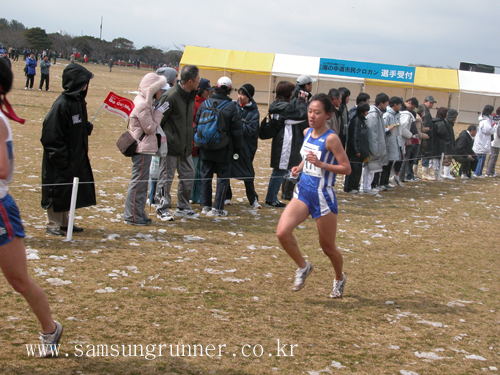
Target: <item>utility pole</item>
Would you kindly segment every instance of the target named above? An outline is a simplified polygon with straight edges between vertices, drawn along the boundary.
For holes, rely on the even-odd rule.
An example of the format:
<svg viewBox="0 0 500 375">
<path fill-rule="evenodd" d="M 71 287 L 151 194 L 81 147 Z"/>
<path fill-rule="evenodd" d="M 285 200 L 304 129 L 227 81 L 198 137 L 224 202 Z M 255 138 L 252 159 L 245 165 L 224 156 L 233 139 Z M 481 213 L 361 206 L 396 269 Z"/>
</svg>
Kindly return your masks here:
<svg viewBox="0 0 500 375">
<path fill-rule="evenodd" d="M 103 18 L 101 15 L 100 33 L 100 40 L 102 40 L 102 24 Z"/>
</svg>

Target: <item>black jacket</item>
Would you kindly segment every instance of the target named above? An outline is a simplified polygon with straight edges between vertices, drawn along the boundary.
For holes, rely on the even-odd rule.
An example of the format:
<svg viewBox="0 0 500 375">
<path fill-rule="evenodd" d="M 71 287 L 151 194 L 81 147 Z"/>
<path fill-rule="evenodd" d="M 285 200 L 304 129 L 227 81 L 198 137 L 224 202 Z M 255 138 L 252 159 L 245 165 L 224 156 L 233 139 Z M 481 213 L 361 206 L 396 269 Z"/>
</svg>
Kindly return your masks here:
<svg viewBox="0 0 500 375">
<path fill-rule="evenodd" d="M 431 137 L 433 145 L 432 154 L 430 155 L 436 158 L 441 158 L 441 154 L 445 152 L 446 146 L 446 142 L 448 137 L 447 120 L 437 117 L 432 120 L 433 125 L 432 128 L 433 132 Z"/>
<path fill-rule="evenodd" d="M 88 90 L 82 91 L 83 87 L 88 84 L 93 74 L 77 63 L 72 63 L 64 69 L 62 80 L 64 91 L 56 100 L 46 117 L 43 123 L 41 141 L 44 149 L 42 165 L 42 207 L 46 209 L 52 206 L 55 212 L 69 211 L 71 199 L 73 177 L 79 177 L 79 186 L 76 204 L 76 208 L 86 207 L 96 204 L 96 199 L 93 174 L 88 155 L 88 136 L 92 133 L 93 125 L 88 122 L 85 98 Z M 68 185 L 45 186 L 49 184 L 66 184 Z"/>
<path fill-rule="evenodd" d="M 356 154 L 361 153 L 360 158 L 364 159 L 369 156 L 369 151 L 368 130 L 366 122 L 366 118 L 356 115 L 354 115 L 350 121 L 348 128 L 347 147 L 347 154 L 350 160 L 355 157 L 357 158 Z"/>
<path fill-rule="evenodd" d="M 255 101 L 251 98 L 251 102 L 242 108 L 237 101 L 235 103 L 237 111 L 241 117 L 242 124 L 243 144 L 239 154 L 239 159 L 233 162 L 231 176 L 235 178 L 246 178 L 255 176 L 255 172 L 253 166 L 253 161 L 258 145 L 259 121 L 259 113 L 257 105 Z"/>
<path fill-rule="evenodd" d="M 470 134 L 467 130 L 463 130 L 459 135 L 455 143 L 455 153 L 457 156 L 466 157 L 469 155 L 476 156 L 475 152 L 473 151 L 473 147 L 474 141 Z"/>
<path fill-rule="evenodd" d="M 422 131 L 429 136 L 430 139 L 422 140 L 421 152 L 423 157 L 427 157 L 436 156 L 433 153 L 434 144 L 433 143 L 433 127 L 432 116 L 429 109 L 425 106 L 425 112 L 423 118 L 422 117 L 423 123 L 423 127 L 426 127 L 430 129 L 429 131 Z"/>
<path fill-rule="evenodd" d="M 455 141 L 454 126 L 454 122 L 447 119 L 446 120 L 447 135 L 445 149 L 445 154 L 450 155 L 454 155 L 455 153 Z"/>
<path fill-rule="evenodd" d="M 272 102 L 269 108 L 269 112 L 274 118 L 273 124 L 280 124 L 280 126 L 268 128 L 262 128 L 259 135 L 263 139 L 267 139 L 272 138 L 271 161 L 270 166 L 275 169 L 287 170 L 300 164 L 301 160 L 300 151 L 304 137 L 303 132 L 308 126 L 307 121 L 303 121 L 307 116 L 307 103 L 293 98 L 290 102 L 279 100 Z M 284 144 L 287 145 L 288 149 L 284 149 Z"/>
<path fill-rule="evenodd" d="M 219 94 L 213 94 L 210 99 L 211 104 L 215 107 L 227 100 L 231 102 L 222 109 L 221 113 L 224 118 L 224 122 L 227 128 L 229 139 L 228 145 L 221 149 L 217 150 L 205 150 L 199 149 L 201 160 L 219 163 L 231 163 L 233 160 L 233 153 L 240 153 L 243 141 L 241 119 L 234 102 L 227 96 Z M 206 107 L 206 100 L 200 106 L 196 114 L 195 123 L 198 124 L 201 113 Z"/>
</svg>

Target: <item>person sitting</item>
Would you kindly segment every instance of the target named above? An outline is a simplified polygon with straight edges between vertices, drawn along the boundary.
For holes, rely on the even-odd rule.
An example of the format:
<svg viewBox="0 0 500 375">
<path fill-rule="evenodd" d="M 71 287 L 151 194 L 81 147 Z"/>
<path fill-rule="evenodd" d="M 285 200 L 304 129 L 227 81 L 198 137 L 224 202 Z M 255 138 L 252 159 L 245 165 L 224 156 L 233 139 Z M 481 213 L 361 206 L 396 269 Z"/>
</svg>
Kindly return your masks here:
<svg viewBox="0 0 500 375">
<path fill-rule="evenodd" d="M 461 179 L 468 179 L 473 177 L 471 171 L 476 169 L 478 161 L 477 155 L 473 150 L 474 138 L 477 133 L 477 125 L 470 125 L 467 129 L 462 131 L 459 135 L 455 142 L 455 154 L 454 159 L 461 164 L 459 172 Z"/>
</svg>

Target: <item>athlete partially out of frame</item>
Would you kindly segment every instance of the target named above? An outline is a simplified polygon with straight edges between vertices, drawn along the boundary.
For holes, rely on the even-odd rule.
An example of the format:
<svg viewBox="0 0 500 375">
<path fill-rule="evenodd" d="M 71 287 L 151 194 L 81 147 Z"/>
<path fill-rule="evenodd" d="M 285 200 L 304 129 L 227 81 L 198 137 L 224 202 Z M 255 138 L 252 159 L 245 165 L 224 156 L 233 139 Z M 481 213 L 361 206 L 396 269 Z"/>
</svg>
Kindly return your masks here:
<svg viewBox="0 0 500 375">
<path fill-rule="evenodd" d="M 12 86 L 13 74 L 4 59 L 0 59 L 0 267 L 7 280 L 17 292 L 24 297 L 40 322 L 42 330 L 40 337 L 43 347 L 39 352 L 41 357 L 50 357 L 55 356 L 55 348 L 58 344 L 63 331 L 62 325 L 52 319 L 50 307 L 45 293 L 28 275 L 26 252 L 23 241 L 25 234 L 19 211 L 14 200 L 8 193 L 7 185 L 12 180 L 14 159 L 13 152 L 12 135 L 9 125 L 8 119 L 20 122 L 25 122 L 16 116 L 6 97 Z"/>
<path fill-rule="evenodd" d="M 298 266 L 293 287 L 294 292 L 304 287 L 307 276 L 312 272 L 313 268 L 310 262 L 305 260 L 301 253 L 292 231 L 310 215 L 316 220 L 319 236 L 319 243 L 323 251 L 329 258 L 335 271 L 335 277 L 330 298 L 342 298 L 346 277 L 342 271 L 343 265 L 343 258 L 335 243 L 337 227 L 337 201 L 333 187 L 338 173 L 349 175 L 351 171 L 350 163 L 338 136 L 326 126 L 327 119 L 331 116 L 332 110 L 331 99 L 325 94 L 317 94 L 310 101 L 308 111 L 308 119 L 310 128 L 304 130 L 304 140 L 301 150 L 302 162 L 291 170 L 293 178 L 302 173 L 300 181 L 295 189 L 293 198 L 284 211 L 278 224 L 277 231 L 277 236 L 283 248 Z"/>
</svg>

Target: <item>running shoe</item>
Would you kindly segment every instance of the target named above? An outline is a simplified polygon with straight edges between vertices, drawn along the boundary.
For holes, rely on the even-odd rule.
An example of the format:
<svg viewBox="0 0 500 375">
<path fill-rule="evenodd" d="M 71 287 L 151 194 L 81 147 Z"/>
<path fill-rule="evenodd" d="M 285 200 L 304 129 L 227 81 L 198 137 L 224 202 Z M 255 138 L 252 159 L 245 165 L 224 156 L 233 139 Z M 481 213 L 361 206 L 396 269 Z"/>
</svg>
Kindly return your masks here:
<svg viewBox="0 0 500 375">
<path fill-rule="evenodd" d="M 212 209 L 212 207 L 206 206 L 205 205 L 202 209 L 201 213 L 205 215 L 207 215 Z"/>
<path fill-rule="evenodd" d="M 329 296 L 332 298 L 341 298 L 343 294 L 343 292 L 346 282 L 346 277 L 344 273 L 342 273 L 343 277 L 343 280 L 341 281 L 334 280 L 333 287 L 333 289 Z"/>
<path fill-rule="evenodd" d="M 307 276 L 313 271 L 313 267 L 308 260 L 307 262 L 306 260 L 306 267 L 304 268 L 298 268 L 296 271 L 295 279 L 294 284 L 292 290 L 294 291 L 298 291 L 304 287 Z"/>
<path fill-rule="evenodd" d="M 276 208 L 282 208 L 286 207 L 286 204 L 278 200 L 274 202 L 266 201 L 265 204 L 266 206 Z"/>
<path fill-rule="evenodd" d="M 213 209 L 205 215 L 208 217 L 226 216 L 228 215 L 228 211 L 224 210 L 219 210 L 215 208 L 211 208 Z"/>
<path fill-rule="evenodd" d="M 132 221 L 124 220 L 124 223 L 128 225 L 141 226 L 145 226 L 149 224 L 151 222 L 146 220 L 136 221 Z"/>
<path fill-rule="evenodd" d="M 52 334 L 48 334 L 40 333 L 40 338 L 42 347 L 39 353 L 39 358 L 45 358 L 54 357 L 58 355 L 58 351 L 59 349 L 58 345 L 61 337 L 63 333 L 63 329 L 62 325 L 58 322 L 54 321 L 56 328 Z"/>
<path fill-rule="evenodd" d="M 257 209 L 261 209 L 262 207 L 258 202 L 258 201 L 256 198 L 253 203 L 251 205 L 252 208 Z"/>
<path fill-rule="evenodd" d="M 165 212 L 163 212 L 158 209 L 156 209 L 157 217 L 162 221 L 174 221 L 174 217 L 171 214 L 169 210 L 168 210 Z"/>
<path fill-rule="evenodd" d="M 232 204 L 230 199 L 226 199 L 224 202 L 224 205 L 228 205 L 228 206 Z"/>
<path fill-rule="evenodd" d="M 193 218 L 198 218 L 199 216 L 200 215 L 196 212 L 190 209 L 184 209 L 176 208 L 175 213 L 174 211 L 174 216 L 178 217 Z"/>
</svg>

